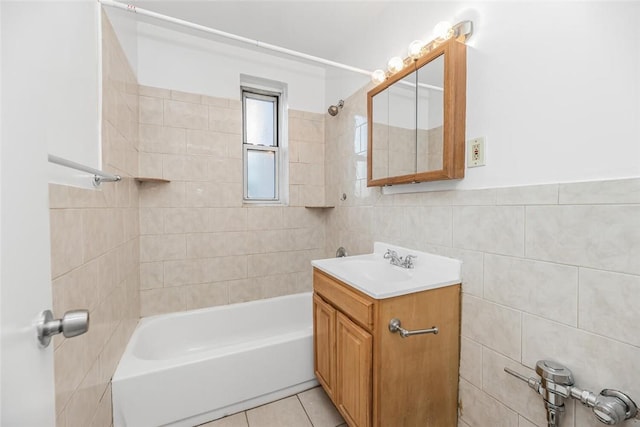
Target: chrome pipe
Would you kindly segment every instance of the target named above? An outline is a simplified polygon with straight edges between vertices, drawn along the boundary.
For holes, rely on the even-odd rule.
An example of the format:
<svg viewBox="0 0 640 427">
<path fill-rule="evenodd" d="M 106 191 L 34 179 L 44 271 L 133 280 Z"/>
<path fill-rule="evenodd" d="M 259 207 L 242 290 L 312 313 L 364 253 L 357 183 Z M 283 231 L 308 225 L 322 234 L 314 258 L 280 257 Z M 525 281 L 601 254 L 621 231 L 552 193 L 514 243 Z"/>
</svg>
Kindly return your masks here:
<svg viewBox="0 0 640 427">
<path fill-rule="evenodd" d="M 371 71 L 366 70 L 311 55 L 252 39 L 219 30 L 184 20 L 165 15 L 132 5 L 112 0 L 98 0 L 103 5 L 108 6 L 134 13 L 146 16 L 163 21 L 168 22 L 200 31 L 244 43 L 261 48 L 322 64 L 369 76 L 371 75 Z"/>
<path fill-rule="evenodd" d="M 529 383 L 529 378 L 509 368 L 505 367 L 504 370 L 507 373 L 521 380 L 526 383 Z"/>
<path fill-rule="evenodd" d="M 640 412 L 637 405 L 627 394 L 617 390 L 609 389 L 602 390 L 599 395 L 587 390 L 580 389 L 574 385 L 574 381 L 571 371 L 567 368 L 557 363 L 546 360 L 539 360 L 536 364 L 536 373 L 540 376 L 540 380 L 533 378 L 528 378 L 507 367 L 503 368 L 505 372 L 525 382 L 533 389 L 542 396 L 547 414 L 548 427 L 559 427 L 561 414 L 565 411 L 564 399 L 571 398 L 578 400 L 585 406 L 592 409 L 595 416 L 602 424 L 613 425 L 621 423 L 626 420 L 639 417 Z"/>
<path fill-rule="evenodd" d="M 70 160 L 49 154 L 48 157 L 48 161 L 55 164 L 77 170 L 88 173 L 93 175 L 93 182 L 94 186 L 99 186 L 103 182 L 116 182 L 121 180 L 121 176 L 117 175 L 110 174 Z"/>
</svg>

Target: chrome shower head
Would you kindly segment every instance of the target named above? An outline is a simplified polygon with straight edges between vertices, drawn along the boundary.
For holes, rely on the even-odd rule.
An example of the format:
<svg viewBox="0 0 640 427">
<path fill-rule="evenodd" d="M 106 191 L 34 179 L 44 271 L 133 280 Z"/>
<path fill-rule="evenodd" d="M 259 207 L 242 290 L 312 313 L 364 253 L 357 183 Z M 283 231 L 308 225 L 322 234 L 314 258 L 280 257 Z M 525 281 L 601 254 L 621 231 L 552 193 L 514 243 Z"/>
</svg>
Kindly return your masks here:
<svg viewBox="0 0 640 427">
<path fill-rule="evenodd" d="M 339 110 L 343 108 L 344 104 L 344 101 L 340 99 L 337 105 L 332 105 L 328 108 L 328 112 L 331 116 L 335 116 L 338 114 Z"/>
</svg>

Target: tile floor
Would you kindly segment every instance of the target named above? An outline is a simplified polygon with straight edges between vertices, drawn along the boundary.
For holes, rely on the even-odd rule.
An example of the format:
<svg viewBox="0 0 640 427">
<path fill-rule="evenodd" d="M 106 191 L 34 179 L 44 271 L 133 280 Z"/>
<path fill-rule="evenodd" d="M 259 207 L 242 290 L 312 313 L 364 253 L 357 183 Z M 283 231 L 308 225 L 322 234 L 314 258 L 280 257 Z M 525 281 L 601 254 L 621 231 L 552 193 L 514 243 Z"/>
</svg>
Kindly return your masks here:
<svg viewBox="0 0 640 427">
<path fill-rule="evenodd" d="M 347 427 L 346 423 L 335 408 L 322 388 L 318 386 L 293 396 L 286 398 L 214 421 L 202 425 L 199 427 Z"/>
</svg>

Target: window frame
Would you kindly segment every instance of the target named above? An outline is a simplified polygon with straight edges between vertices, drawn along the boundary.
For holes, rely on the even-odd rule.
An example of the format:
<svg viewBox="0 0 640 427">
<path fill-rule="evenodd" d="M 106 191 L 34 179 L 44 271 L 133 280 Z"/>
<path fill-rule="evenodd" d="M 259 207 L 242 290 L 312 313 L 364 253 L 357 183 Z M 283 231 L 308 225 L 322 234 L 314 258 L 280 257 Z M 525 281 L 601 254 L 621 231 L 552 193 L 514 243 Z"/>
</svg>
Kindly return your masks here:
<svg viewBox="0 0 640 427">
<path fill-rule="evenodd" d="M 282 148 L 283 137 L 282 132 L 283 112 L 281 107 L 283 94 L 278 91 L 271 91 L 243 85 L 241 89 L 242 117 L 242 141 L 243 163 L 243 203 L 250 203 L 278 204 L 283 202 L 280 188 L 281 184 L 281 179 Z M 274 198 L 263 198 L 249 197 L 248 192 L 248 150 L 259 151 L 269 151 L 274 153 L 275 160 L 274 171 Z M 262 100 L 273 101 L 273 118 L 274 146 L 247 143 L 246 98 Z"/>
</svg>

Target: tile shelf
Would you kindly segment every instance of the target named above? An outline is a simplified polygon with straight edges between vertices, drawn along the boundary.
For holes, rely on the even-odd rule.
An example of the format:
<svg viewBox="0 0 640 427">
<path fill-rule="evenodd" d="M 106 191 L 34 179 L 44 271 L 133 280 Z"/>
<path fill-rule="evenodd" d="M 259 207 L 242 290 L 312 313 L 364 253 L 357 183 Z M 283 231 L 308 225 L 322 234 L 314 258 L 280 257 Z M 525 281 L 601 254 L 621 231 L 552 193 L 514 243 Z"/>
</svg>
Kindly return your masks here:
<svg viewBox="0 0 640 427">
<path fill-rule="evenodd" d="M 143 183 L 147 182 L 152 183 L 167 183 L 171 182 L 170 180 L 162 178 L 150 177 L 134 177 L 137 182 Z"/>
</svg>

